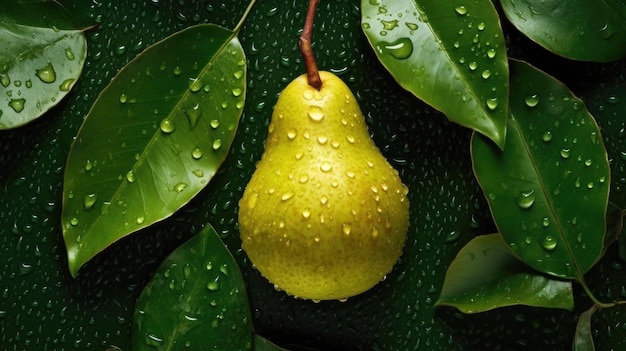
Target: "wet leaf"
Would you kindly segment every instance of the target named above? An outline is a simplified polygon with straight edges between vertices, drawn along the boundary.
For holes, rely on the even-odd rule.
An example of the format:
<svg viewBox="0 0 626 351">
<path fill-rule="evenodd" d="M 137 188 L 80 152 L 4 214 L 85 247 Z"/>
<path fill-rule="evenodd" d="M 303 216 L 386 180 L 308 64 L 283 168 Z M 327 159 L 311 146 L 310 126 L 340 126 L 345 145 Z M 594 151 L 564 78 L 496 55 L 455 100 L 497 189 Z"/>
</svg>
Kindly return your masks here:
<svg viewBox="0 0 626 351">
<path fill-rule="evenodd" d="M 502 147 L 505 141 L 508 104 L 508 65 L 504 39 L 497 12 L 490 0 L 450 1 L 427 0 L 423 1 L 397 0 L 384 0 L 378 1 L 362 0 L 362 28 L 379 59 L 400 85 L 444 114 L 452 121 L 475 130 L 486 136 Z"/>
<path fill-rule="evenodd" d="M 208 224 L 201 232 L 175 250 L 160 266 L 139 297 L 135 309 L 131 338 L 132 350 L 159 350 L 163 351 L 178 350 L 250 350 L 253 342 L 252 325 L 247 296 L 242 275 L 234 259 L 213 228 Z"/>
<path fill-rule="evenodd" d="M 253 350 L 256 351 L 289 351 L 286 349 L 278 346 L 266 339 L 262 337 L 257 334 L 255 334 L 254 339 L 254 346 Z"/>
<path fill-rule="evenodd" d="M 539 274 L 531 268 L 521 262 L 510 250 L 504 242 L 499 234 L 477 236 L 461 249 L 447 270 L 442 290 L 436 305 L 440 306 L 445 305 L 454 307 L 465 313 L 473 313 L 482 312 L 496 308 L 521 304 L 535 307 L 558 308 L 572 310 L 574 305 L 571 282 L 553 279 Z"/>
<path fill-rule="evenodd" d="M 71 274 L 75 275 L 82 265 L 107 246 L 125 236 L 169 216 L 185 204 L 207 185 L 225 158 L 235 133 L 242 110 L 246 88 L 246 64 L 243 49 L 233 31 L 209 24 L 190 27 L 152 46 L 123 68 L 101 94 L 87 116 L 70 151 L 64 181 L 62 224 Z"/>
<path fill-rule="evenodd" d="M 582 313 L 579 317 L 574 338 L 572 350 L 577 351 L 594 351 L 595 349 L 592 332 L 591 325 L 591 318 L 593 314 L 597 309 L 594 305 L 590 309 Z"/>
<path fill-rule="evenodd" d="M 607 155 L 598 127 L 580 99 L 576 98 L 564 85 L 529 65 L 519 61 L 511 61 L 511 101 L 507 140 L 504 153 L 495 147 L 487 140 L 475 134 L 472 143 L 472 155 L 475 173 L 489 203 L 496 224 L 509 246 L 527 264 L 540 271 L 562 277 L 580 279 L 582 274 L 589 270 L 601 255 L 603 249 L 610 178 Z"/>
<path fill-rule="evenodd" d="M 626 2 L 622 0 L 589 1 L 585 0 L 564 1 L 558 0 L 500 0 L 505 14 L 515 27 L 531 39 L 551 51 L 562 56 L 578 60 L 605 62 L 615 60 L 626 56 Z"/>
<path fill-rule="evenodd" d="M 87 44 L 82 30 L 73 28 L 68 14 L 57 2 L 26 3 L 7 1 L 0 4 L 0 41 L 2 45 L 0 52 L 0 129 L 9 129 L 21 126 L 35 120 L 60 102 L 69 92 L 81 74 L 86 57 Z"/>
</svg>

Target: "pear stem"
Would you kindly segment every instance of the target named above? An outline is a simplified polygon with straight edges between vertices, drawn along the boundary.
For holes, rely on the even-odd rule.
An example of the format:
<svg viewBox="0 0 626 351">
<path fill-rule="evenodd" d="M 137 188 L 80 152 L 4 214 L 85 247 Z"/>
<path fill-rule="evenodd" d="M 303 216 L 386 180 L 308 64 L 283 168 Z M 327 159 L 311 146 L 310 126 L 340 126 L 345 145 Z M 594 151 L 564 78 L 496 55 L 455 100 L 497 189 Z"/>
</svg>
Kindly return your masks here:
<svg viewBox="0 0 626 351">
<path fill-rule="evenodd" d="M 319 0 L 310 0 L 302 33 L 299 39 L 299 46 L 301 54 L 303 58 L 307 73 L 308 84 L 318 90 L 321 90 L 322 83 L 319 72 L 313 52 L 312 45 L 312 36 L 313 24 L 316 10 Z"/>
</svg>

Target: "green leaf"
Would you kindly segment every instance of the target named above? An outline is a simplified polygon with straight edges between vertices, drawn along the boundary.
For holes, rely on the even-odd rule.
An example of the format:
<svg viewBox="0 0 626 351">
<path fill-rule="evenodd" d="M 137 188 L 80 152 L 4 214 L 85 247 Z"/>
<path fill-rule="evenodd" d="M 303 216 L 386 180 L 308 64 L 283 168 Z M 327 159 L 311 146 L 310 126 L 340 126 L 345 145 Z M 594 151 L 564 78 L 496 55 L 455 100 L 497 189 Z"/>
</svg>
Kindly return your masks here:
<svg viewBox="0 0 626 351">
<path fill-rule="evenodd" d="M 255 334 L 254 339 L 254 346 L 253 350 L 256 351 L 289 351 L 274 344 L 268 340 L 262 337 L 257 334 Z"/>
<path fill-rule="evenodd" d="M 465 313 L 474 313 L 487 311 L 496 308 L 521 304 L 535 307 L 558 308 L 572 310 L 574 305 L 571 282 L 557 280 L 541 275 L 520 261 L 509 249 L 499 234 L 477 236 L 461 249 L 447 270 L 442 290 L 436 305 L 440 306 L 445 305 L 455 307 Z"/>
<path fill-rule="evenodd" d="M 626 55 L 626 2 L 622 0 L 605 0 L 599 1 L 577 0 L 566 1 L 558 0 L 500 0 L 505 14 L 515 27 L 531 39 L 547 49 L 559 55 L 578 60 L 605 62 L 619 59 Z"/>
<path fill-rule="evenodd" d="M 55 2 L 48 2 L 36 4 L 25 4 L 18 2 L 8 1 L 0 4 L 0 41 L 2 45 L 0 52 L 0 129 L 9 129 L 21 126 L 35 120 L 60 102 L 69 92 L 81 74 L 86 57 L 87 44 L 82 30 L 61 28 L 72 28 L 69 16 L 62 7 Z"/>
<path fill-rule="evenodd" d="M 579 317 L 574 338 L 572 347 L 573 351 L 594 351 L 595 349 L 592 332 L 591 325 L 591 318 L 593 314 L 597 309 L 594 305 L 590 309 L 582 313 Z"/>
<path fill-rule="evenodd" d="M 507 141 L 504 152 L 496 148 L 488 141 L 476 135 L 472 139 L 472 155 L 475 174 L 487 198 L 496 224 L 506 241 L 517 255 L 530 266 L 540 271 L 562 277 L 580 279 L 582 274 L 589 270 L 601 255 L 603 249 L 610 178 L 608 159 L 598 127 L 581 100 L 577 98 L 560 82 L 529 65 L 519 61 L 511 61 L 511 83 L 510 116 Z"/>
<path fill-rule="evenodd" d="M 189 201 L 205 187 L 225 158 L 235 134 L 242 111 L 246 88 L 246 63 L 243 50 L 234 32 L 211 24 L 190 27 L 150 47 L 120 71 L 99 97 L 88 114 L 70 151 L 64 181 L 62 224 L 71 274 L 75 275 L 82 265 L 109 245 L 127 235 L 169 216 Z"/>
<path fill-rule="evenodd" d="M 213 228 L 208 224 L 201 232 L 173 252 L 160 266 L 139 297 L 135 309 L 131 339 L 131 351 L 160 349 L 162 351 L 179 350 L 250 350 L 253 342 L 252 323 L 247 296 L 242 275 L 234 259 Z"/>
<path fill-rule="evenodd" d="M 490 0 L 456 1 L 425 0 L 421 1 L 401 0 L 362 0 L 362 28 L 380 60 L 401 86 L 446 115 L 452 121 L 475 130 L 491 139 L 501 147 L 505 144 L 508 101 L 508 66 L 504 39 L 497 12 Z"/>
</svg>

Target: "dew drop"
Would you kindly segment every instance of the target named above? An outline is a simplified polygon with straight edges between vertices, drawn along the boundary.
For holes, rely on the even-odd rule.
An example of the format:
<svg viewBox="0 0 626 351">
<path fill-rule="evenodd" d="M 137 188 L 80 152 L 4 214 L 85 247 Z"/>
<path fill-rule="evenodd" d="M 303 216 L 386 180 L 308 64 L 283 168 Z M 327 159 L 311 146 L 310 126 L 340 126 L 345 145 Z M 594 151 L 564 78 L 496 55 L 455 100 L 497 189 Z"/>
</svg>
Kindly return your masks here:
<svg viewBox="0 0 626 351">
<path fill-rule="evenodd" d="M 212 144 L 212 146 L 213 150 L 217 150 L 221 148 L 222 144 L 222 143 L 221 139 L 215 139 Z"/>
<path fill-rule="evenodd" d="M 525 103 L 527 106 L 532 108 L 538 105 L 540 101 L 540 99 L 538 95 L 536 94 L 532 94 L 534 95 L 530 95 L 525 98 Z"/>
<path fill-rule="evenodd" d="M 481 74 L 482 78 L 484 79 L 488 79 L 491 75 L 491 71 L 489 70 L 484 70 Z"/>
<path fill-rule="evenodd" d="M 83 199 L 83 205 L 85 210 L 89 210 L 93 208 L 94 204 L 96 203 L 98 198 L 96 194 L 94 193 L 89 193 L 91 194 L 86 194 Z"/>
<path fill-rule="evenodd" d="M 327 143 L 328 139 L 325 135 L 319 135 L 317 138 L 318 143 L 321 145 L 323 145 Z"/>
<path fill-rule="evenodd" d="M 197 160 L 201 158 L 202 158 L 203 154 L 201 149 L 197 147 L 193 149 L 191 153 L 192 157 Z"/>
<path fill-rule="evenodd" d="M 326 173 L 331 171 L 332 169 L 332 164 L 328 161 L 323 161 L 320 165 L 320 169 L 321 171 Z"/>
<path fill-rule="evenodd" d="M 570 149 L 568 148 L 563 148 L 562 150 L 561 148 L 560 154 L 562 158 L 567 159 L 570 157 Z"/>
<path fill-rule="evenodd" d="M 494 110 L 497 108 L 499 103 L 498 98 L 489 98 L 486 103 L 486 104 L 489 109 L 490 110 Z"/>
<path fill-rule="evenodd" d="M 119 102 L 123 104 L 125 104 L 128 100 L 128 98 L 126 94 L 122 93 L 123 94 L 120 94 L 119 98 Z"/>
<path fill-rule="evenodd" d="M 220 121 L 216 119 L 214 119 L 210 121 L 210 127 L 214 129 L 217 129 L 220 125 Z"/>
<path fill-rule="evenodd" d="M 243 90 L 239 88 L 233 88 L 231 91 L 232 95 L 235 97 L 240 97 L 243 92 Z"/>
<path fill-rule="evenodd" d="M 173 189 L 175 191 L 178 193 L 180 193 L 189 185 L 185 184 L 187 183 L 181 182 L 177 184 L 176 184 Z"/>
<path fill-rule="evenodd" d="M 36 70 L 36 75 L 42 82 L 47 83 L 53 83 L 56 79 L 56 74 L 52 65 L 49 61 L 46 67 L 39 69 Z"/>
<path fill-rule="evenodd" d="M 406 22 L 405 25 L 406 25 L 408 29 L 413 31 L 418 29 L 419 28 L 418 24 L 414 23 Z"/>
<path fill-rule="evenodd" d="M 401 60 L 406 59 L 412 55 L 413 51 L 413 46 L 412 41 L 408 38 L 401 38 L 391 43 L 383 41 L 379 42 L 376 46 L 377 51 L 381 54 L 386 54 L 390 55 L 395 58 Z"/>
<path fill-rule="evenodd" d="M 256 207 L 258 200 L 258 195 L 257 193 L 253 193 L 248 200 L 247 204 L 249 209 L 253 209 Z"/>
<path fill-rule="evenodd" d="M 306 219 L 308 219 L 311 215 L 311 210 L 309 208 L 305 208 L 302 212 L 302 216 Z"/>
<path fill-rule="evenodd" d="M 528 209 L 532 207 L 535 202 L 536 196 L 534 192 L 534 190 L 531 190 L 526 192 L 522 192 L 518 198 L 517 201 L 518 206 L 522 209 Z"/>
<path fill-rule="evenodd" d="M 492 48 L 487 51 L 487 57 L 493 59 L 496 55 L 496 50 Z"/>
<path fill-rule="evenodd" d="M 70 223 L 72 226 L 76 226 L 80 223 L 79 222 L 78 218 L 74 217 L 70 219 Z"/>
<path fill-rule="evenodd" d="M 27 101 L 23 98 L 19 98 L 17 99 L 11 99 L 9 103 L 8 104 L 15 112 L 19 113 L 23 111 L 25 106 L 25 101 Z"/>
<path fill-rule="evenodd" d="M 71 48 L 69 48 L 69 47 L 65 49 L 65 55 L 68 60 L 74 60 L 75 58 L 75 56 Z"/>
<path fill-rule="evenodd" d="M 126 176 L 126 180 L 130 183 L 134 183 L 136 179 L 135 176 L 134 172 L 132 170 L 128 172 L 127 172 Z"/>
<path fill-rule="evenodd" d="M 188 87 L 191 92 L 195 93 L 199 91 L 203 88 L 203 84 L 200 79 L 196 78 L 190 78 L 188 83 Z"/>
<path fill-rule="evenodd" d="M 286 201 L 292 198 L 295 194 L 293 191 L 287 191 L 281 196 L 281 200 L 284 201 Z"/>
<path fill-rule="evenodd" d="M 308 115 L 310 119 L 317 122 L 321 121 L 324 117 L 324 114 L 323 109 L 317 106 L 310 106 L 308 111 Z"/>
<path fill-rule="evenodd" d="M 477 62 L 473 61 L 468 64 L 468 68 L 472 71 L 476 70 L 478 67 L 478 66 Z"/>
<path fill-rule="evenodd" d="M 237 79 L 239 79 L 243 77 L 244 73 L 244 72 L 240 70 L 233 72 L 233 76 Z"/>
<path fill-rule="evenodd" d="M 178 66 L 174 68 L 173 72 L 175 76 L 177 76 L 181 74 L 182 73 L 182 69 Z"/>
<path fill-rule="evenodd" d="M 463 5 L 455 7 L 455 12 L 460 15 L 463 16 L 467 14 L 467 8 L 464 6 Z"/>
<path fill-rule="evenodd" d="M 351 226 L 347 224 L 343 224 L 342 227 L 342 231 L 344 235 L 350 235 L 351 231 Z"/>
<path fill-rule="evenodd" d="M 136 218 L 136 224 L 139 225 L 143 224 L 145 220 L 145 217 L 141 216 L 140 216 Z"/>
<path fill-rule="evenodd" d="M 552 135 L 551 131 L 547 131 L 543 134 L 542 139 L 544 142 L 548 142 L 551 141 L 553 136 Z"/>
<path fill-rule="evenodd" d="M 60 84 L 59 89 L 61 91 L 69 91 L 72 86 L 72 85 L 75 80 L 76 79 L 70 78 L 65 80 Z"/>
<path fill-rule="evenodd" d="M 163 133 L 168 134 L 169 134 L 175 131 L 176 128 L 174 122 L 166 118 L 167 119 L 163 119 L 160 123 L 160 129 Z"/>
<path fill-rule="evenodd" d="M 0 74 L 0 84 L 2 84 L 2 86 L 7 87 L 9 86 L 11 81 L 9 76 L 6 74 Z"/>
<path fill-rule="evenodd" d="M 219 280 L 215 279 L 217 280 L 210 281 L 207 285 L 207 289 L 211 291 L 215 291 L 219 290 L 220 287 Z"/>
<path fill-rule="evenodd" d="M 297 135 L 297 130 L 295 128 L 291 128 L 287 133 L 287 135 L 288 139 L 293 140 Z"/>
<path fill-rule="evenodd" d="M 546 236 L 541 243 L 543 248 L 548 251 L 552 251 L 556 248 L 557 244 L 557 243 L 556 239 L 551 236 Z"/>
</svg>

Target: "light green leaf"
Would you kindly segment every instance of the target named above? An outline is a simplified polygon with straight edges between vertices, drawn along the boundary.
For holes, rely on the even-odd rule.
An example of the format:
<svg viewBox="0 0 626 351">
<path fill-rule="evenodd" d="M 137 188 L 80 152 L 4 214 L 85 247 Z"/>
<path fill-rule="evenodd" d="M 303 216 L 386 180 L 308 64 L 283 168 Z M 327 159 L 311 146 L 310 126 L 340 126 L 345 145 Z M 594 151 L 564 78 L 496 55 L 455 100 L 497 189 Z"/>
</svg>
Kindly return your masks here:
<svg viewBox="0 0 626 351">
<path fill-rule="evenodd" d="M 605 62 L 619 59 L 626 56 L 626 2 L 622 0 L 604 0 L 600 1 L 578 0 L 563 1 L 559 0 L 500 0 L 504 12 L 513 25 L 532 40 L 558 55 L 578 60 Z"/>
<path fill-rule="evenodd" d="M 592 332 L 591 325 L 591 318 L 593 314 L 597 309 L 594 305 L 590 309 L 582 313 L 579 317 L 574 338 L 572 347 L 573 351 L 594 351 L 595 349 Z"/>
<path fill-rule="evenodd" d="M 234 32 L 212 24 L 204 24 L 187 28 L 150 47 L 120 71 L 95 102 L 79 132 L 70 152 L 64 178 L 62 225 L 71 274 L 75 275 L 80 267 L 95 255 L 120 238 L 168 217 L 189 201 L 206 186 L 227 155 L 241 115 L 246 91 L 246 63 L 243 50 Z"/>
<path fill-rule="evenodd" d="M 581 100 L 577 98 L 560 82 L 529 65 L 519 61 L 511 61 L 511 101 L 507 141 L 504 152 L 494 147 L 490 142 L 477 135 L 472 138 L 472 156 L 475 173 L 488 201 L 496 224 L 508 245 L 525 263 L 542 272 L 568 278 L 578 279 L 594 265 L 603 251 L 610 177 L 607 155 L 598 127 Z"/>
<path fill-rule="evenodd" d="M 479 236 L 471 240 L 466 246 L 461 249 L 447 270 L 442 291 L 436 305 L 440 306 L 445 305 L 455 307 L 465 313 L 474 313 L 487 311 L 496 308 L 521 304 L 535 307 L 558 308 L 572 310 L 574 305 L 571 282 L 551 279 L 538 273 L 521 262 L 509 249 L 499 234 L 492 234 Z"/>
<path fill-rule="evenodd" d="M 400 85 L 447 116 L 452 121 L 473 129 L 486 136 L 502 147 L 505 141 L 508 106 L 508 66 L 504 39 L 497 12 L 490 0 L 454 1 L 424 0 L 420 1 L 404 0 L 361 0 L 362 28 L 379 59 Z"/>
<path fill-rule="evenodd" d="M 21 126 L 35 120 L 56 105 L 66 96 L 80 76 L 86 57 L 87 44 L 82 30 L 72 29 L 69 16 L 61 6 L 54 2 L 27 4 L 11 1 L 0 3 L 0 42 L 2 46 L 0 53 L 0 129 L 9 129 Z"/>
<path fill-rule="evenodd" d="M 252 323 L 248 300 L 242 275 L 234 259 L 213 228 L 209 225 L 198 234 L 173 252 L 162 264 L 139 296 L 135 309 L 131 338 L 132 350 L 159 350 L 163 351 L 184 350 L 250 350 L 253 342 Z"/>
</svg>

